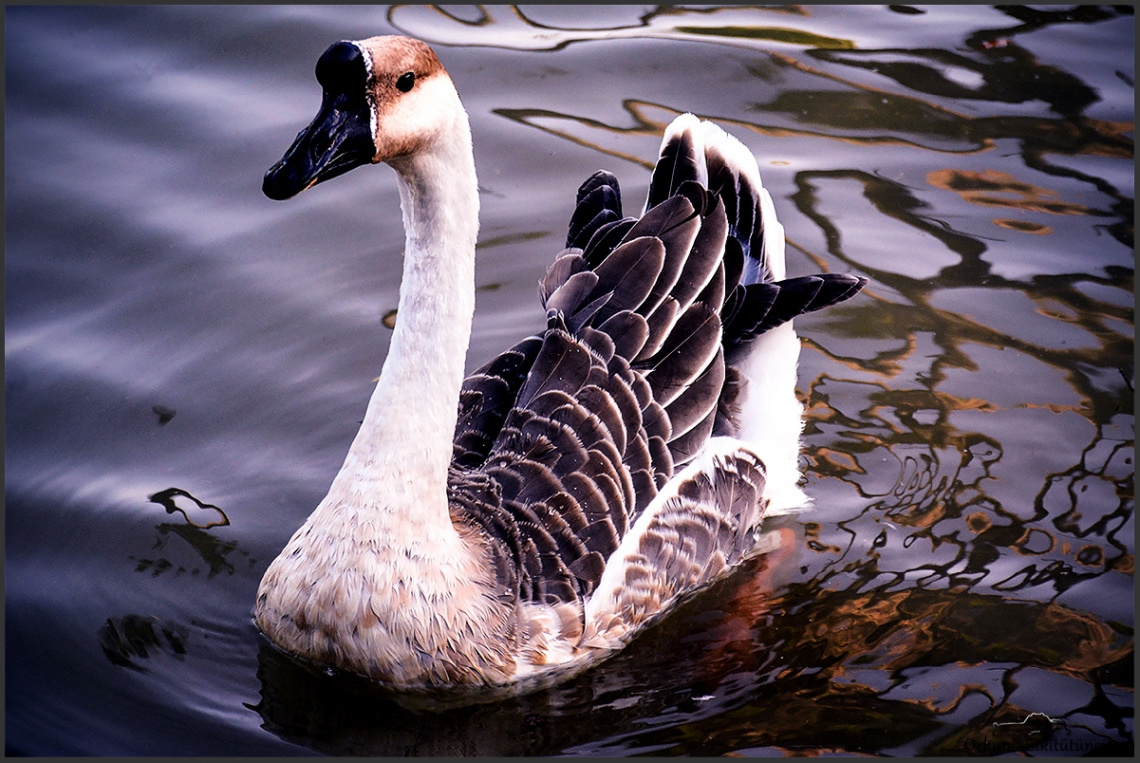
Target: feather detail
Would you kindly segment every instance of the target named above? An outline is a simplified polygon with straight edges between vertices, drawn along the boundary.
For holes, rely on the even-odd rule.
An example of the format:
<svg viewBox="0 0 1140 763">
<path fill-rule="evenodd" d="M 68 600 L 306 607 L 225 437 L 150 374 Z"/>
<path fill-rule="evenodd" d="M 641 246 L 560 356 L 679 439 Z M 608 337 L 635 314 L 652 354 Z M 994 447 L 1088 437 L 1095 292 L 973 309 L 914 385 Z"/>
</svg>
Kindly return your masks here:
<svg viewBox="0 0 1140 763">
<path fill-rule="evenodd" d="M 638 552 L 644 560 L 627 568 L 630 577 L 657 564 L 658 598 L 631 606 L 649 612 L 677 593 L 732 565 L 749 545 L 746 535 L 762 508 L 763 466 L 755 454 L 736 444 L 710 462 L 705 454 L 715 430 L 736 432 L 737 401 L 748 379 L 726 364 L 727 352 L 799 314 L 847 298 L 862 288 L 861 278 L 825 275 L 774 282 L 772 265 L 763 261 L 765 237 L 783 229 L 763 221 L 765 193 L 750 155 L 728 135 L 692 117 L 682 117 L 667 130 L 642 218 L 624 218 L 617 179 L 598 171 L 580 186 L 567 235 L 567 249 L 556 258 L 540 283 L 539 294 L 549 317 L 538 351 L 527 345 L 527 379 L 492 388 L 518 390 L 515 405 L 490 448 L 484 471 L 499 485 L 504 507 L 520 502 L 544 508 L 527 512 L 515 507 L 505 511 L 517 524 L 520 537 L 538 533 L 544 540 L 518 546 L 520 554 L 561 553 L 561 564 L 535 559 L 521 563 L 520 598 L 587 609 L 591 604 L 590 592 L 615 562 L 614 553 L 632 527 L 644 527 Z M 691 544 L 694 557 L 681 566 L 676 544 Z M 567 527 L 577 534 L 578 543 L 545 541 L 561 538 Z M 698 575 L 692 567 L 697 557 L 710 560 Z M 713 510 L 723 500 L 728 515 Z"/>
<path fill-rule="evenodd" d="M 586 609 L 582 645 L 597 648 L 617 648 L 626 643 L 635 632 L 666 611 L 679 598 L 707 584 L 744 559 L 753 547 L 752 531 L 764 511 L 765 468 L 757 457 L 729 439 L 711 445 L 707 453 L 676 477 L 640 517 L 609 562 Z"/>
<path fill-rule="evenodd" d="M 599 171 L 584 182 L 578 191 L 575 209 L 570 222 L 566 246 L 584 249 L 592 236 L 603 225 L 617 221 L 622 218 L 621 196 L 617 178 L 607 171 Z"/>
</svg>

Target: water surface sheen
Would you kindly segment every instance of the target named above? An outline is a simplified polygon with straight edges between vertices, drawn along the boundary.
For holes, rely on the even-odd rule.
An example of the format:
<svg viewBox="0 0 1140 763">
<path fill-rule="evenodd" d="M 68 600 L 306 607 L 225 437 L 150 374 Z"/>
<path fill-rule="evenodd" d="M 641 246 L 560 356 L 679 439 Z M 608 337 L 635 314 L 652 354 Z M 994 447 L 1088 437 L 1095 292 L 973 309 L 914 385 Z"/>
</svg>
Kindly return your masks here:
<svg viewBox="0 0 1140 763">
<path fill-rule="evenodd" d="M 1134 21 L 1129 8 L 789 7 L 780 9 L 301 7 L 7 7 L 5 14 L 6 745 L 9 753 L 131 755 L 362 753 L 384 755 L 887 753 L 891 754 L 1131 754 L 1133 750 Z M 788 236 L 788 275 L 847 270 L 871 279 L 856 301 L 796 321 L 804 343 L 798 390 L 807 407 L 802 465 L 812 509 L 764 528 L 782 543 L 641 636 L 624 654 L 564 686 L 524 698 L 438 714 L 409 712 L 356 678 L 304 669 L 267 647 L 250 620 L 260 574 L 325 492 L 356 430 L 391 336 L 382 319 L 396 305 L 402 232 L 392 171 L 364 168 L 281 204 L 262 197 L 260 179 L 320 104 L 312 66 L 329 43 L 395 31 L 434 43 L 471 113 L 483 210 L 471 369 L 543 324 L 535 284 L 562 243 L 577 184 L 601 166 L 617 173 L 632 208 L 643 196 L 663 125 L 684 110 L 717 120 L 754 150 Z"/>
</svg>

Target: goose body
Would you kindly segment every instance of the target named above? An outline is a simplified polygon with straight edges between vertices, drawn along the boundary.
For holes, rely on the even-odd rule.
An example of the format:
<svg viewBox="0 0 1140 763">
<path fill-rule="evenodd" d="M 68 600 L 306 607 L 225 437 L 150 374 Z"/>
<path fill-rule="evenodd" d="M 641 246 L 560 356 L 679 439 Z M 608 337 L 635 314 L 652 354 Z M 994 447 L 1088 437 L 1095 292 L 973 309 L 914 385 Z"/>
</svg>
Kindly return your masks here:
<svg viewBox="0 0 1140 763">
<path fill-rule="evenodd" d="M 333 44 L 316 65 L 324 94 L 320 113 L 264 179 L 265 194 L 280 200 L 362 164 L 385 162 L 396 170 L 406 237 L 398 318 L 386 360 L 359 431 L 327 495 L 267 569 L 257 595 L 255 623 L 270 640 L 291 654 L 407 690 L 453 689 L 522 691 L 569 677 L 623 647 L 639 630 L 755 552 L 755 532 L 763 516 L 794 508 L 805 501 L 796 484 L 801 407 L 793 394 L 799 345 L 789 319 L 855 295 L 866 280 L 842 274 L 785 279 L 782 232 L 751 153 L 716 126 L 684 114 L 666 129 L 643 217 L 625 217 L 617 178 L 600 171 L 579 187 L 564 250 L 555 257 L 539 287 L 547 324 L 464 379 L 464 363 L 473 315 L 478 198 L 468 119 L 447 73 L 428 45 L 399 36 Z"/>
</svg>

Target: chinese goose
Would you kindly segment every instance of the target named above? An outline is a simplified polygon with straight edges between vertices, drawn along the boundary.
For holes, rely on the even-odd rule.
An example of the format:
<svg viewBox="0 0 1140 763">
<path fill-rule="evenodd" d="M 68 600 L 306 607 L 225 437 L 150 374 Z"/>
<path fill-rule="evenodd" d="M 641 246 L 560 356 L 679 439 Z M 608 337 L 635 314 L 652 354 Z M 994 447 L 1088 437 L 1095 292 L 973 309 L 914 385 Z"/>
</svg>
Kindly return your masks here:
<svg viewBox="0 0 1140 763">
<path fill-rule="evenodd" d="M 803 502 L 796 465 L 801 409 L 794 396 L 794 371 L 799 345 L 788 320 L 855 295 L 866 280 L 843 274 L 784 279 L 783 234 L 751 153 L 718 127 L 686 114 L 667 128 L 642 218 L 625 217 L 616 177 L 599 171 L 579 188 L 566 242 L 539 285 L 547 326 L 463 378 L 475 300 L 474 267 L 479 201 L 468 118 L 446 70 L 426 43 L 389 35 L 331 45 L 315 66 L 324 93 L 319 113 L 263 180 L 265 195 L 281 200 L 360 165 L 387 162 L 396 172 L 406 237 L 398 316 L 386 361 L 358 433 L 326 496 L 265 572 L 256 600 L 256 623 L 268 638 L 288 653 L 407 691 L 470 688 L 480 693 L 519 692 L 564 679 L 623 647 L 640 629 L 753 553 L 760 518 Z M 767 368 L 765 341 L 784 358 Z"/>
</svg>

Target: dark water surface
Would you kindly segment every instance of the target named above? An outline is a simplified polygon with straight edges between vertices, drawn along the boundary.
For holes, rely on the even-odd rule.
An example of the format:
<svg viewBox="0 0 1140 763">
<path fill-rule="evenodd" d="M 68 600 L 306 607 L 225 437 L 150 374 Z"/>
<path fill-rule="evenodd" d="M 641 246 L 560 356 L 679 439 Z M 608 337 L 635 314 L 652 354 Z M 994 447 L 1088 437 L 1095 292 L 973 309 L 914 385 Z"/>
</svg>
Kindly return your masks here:
<svg viewBox="0 0 1140 763">
<path fill-rule="evenodd" d="M 1133 750 L 1134 20 L 1130 9 L 831 7 L 673 10 L 644 7 L 436 9 L 327 7 L 7 8 L 5 133 L 6 745 L 11 754 L 772 754 L 808 752 L 911 754 L 1131 754 Z M 802 464 L 813 509 L 768 528 L 786 541 L 637 639 L 624 654 L 560 688 L 506 702 L 437 714 L 409 712 L 353 678 L 309 672 L 269 650 L 250 621 L 259 575 L 327 489 L 356 430 L 389 341 L 382 317 L 396 305 L 402 232 L 391 170 L 362 169 L 283 204 L 262 197 L 261 176 L 318 108 L 313 63 L 330 42 L 396 31 L 434 43 L 470 111 L 484 205 L 471 368 L 542 324 L 534 286 L 562 242 L 576 186 L 599 166 L 616 171 L 630 199 L 642 198 L 663 125 L 682 110 L 717 120 L 755 151 L 789 239 L 788 275 L 846 270 L 871 278 L 863 297 L 796 322 L 804 343 L 799 389 L 807 408 Z"/>
</svg>

